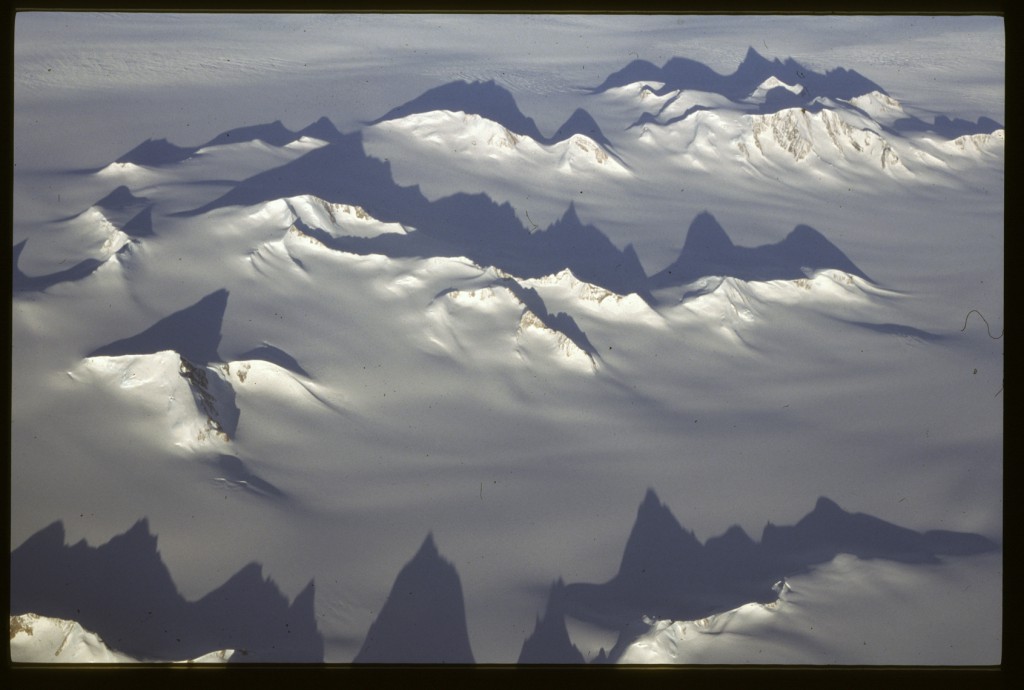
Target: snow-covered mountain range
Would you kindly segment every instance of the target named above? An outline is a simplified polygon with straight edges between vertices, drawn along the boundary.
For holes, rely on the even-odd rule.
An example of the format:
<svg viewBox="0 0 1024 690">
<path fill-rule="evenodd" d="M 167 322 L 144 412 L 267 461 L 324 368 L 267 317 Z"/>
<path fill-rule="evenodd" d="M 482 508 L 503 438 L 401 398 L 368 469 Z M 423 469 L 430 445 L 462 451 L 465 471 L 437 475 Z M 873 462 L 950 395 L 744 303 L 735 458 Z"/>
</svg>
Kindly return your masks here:
<svg viewBox="0 0 1024 690">
<path fill-rule="evenodd" d="M 783 632 L 793 644 L 771 641 L 774 658 L 786 663 L 976 663 L 991 663 L 1000 591 L 955 592 L 964 578 L 991 585 L 1001 572 L 1001 236 L 1004 127 L 991 117 L 929 116 L 855 69 L 766 58 L 750 47 L 733 73 L 719 73 L 695 56 L 633 61 L 576 90 L 569 111 L 525 115 L 514 92 L 495 79 L 456 79 L 431 88 L 346 132 L 326 116 L 298 129 L 246 121 L 198 145 L 152 137 L 72 170 L 41 171 L 61 183 L 61 208 L 22 202 L 13 243 L 11 654 L 31 662 L 65 649 L 68 660 L 397 663 L 755 663 L 749 639 Z M 914 607 L 931 595 L 953 603 L 919 619 L 936 640 L 865 650 L 824 621 L 838 609 L 858 636 L 870 619 L 900 606 L 859 586 L 864 577 L 885 580 Z M 943 624 L 967 615 L 975 643 L 947 655 Z"/>
</svg>

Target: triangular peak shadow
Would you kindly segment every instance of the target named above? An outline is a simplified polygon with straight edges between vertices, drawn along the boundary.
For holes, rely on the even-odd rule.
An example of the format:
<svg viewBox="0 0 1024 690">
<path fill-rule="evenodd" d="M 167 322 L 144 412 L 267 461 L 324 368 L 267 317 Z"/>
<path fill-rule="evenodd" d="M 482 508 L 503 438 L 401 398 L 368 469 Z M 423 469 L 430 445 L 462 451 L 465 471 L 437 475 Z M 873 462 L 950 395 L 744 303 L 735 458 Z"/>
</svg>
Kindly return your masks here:
<svg viewBox="0 0 1024 690">
<path fill-rule="evenodd" d="M 231 662 L 323 662 L 324 641 L 317 628 L 314 607 L 314 585 L 313 581 L 290 603 L 273 581 L 263 576 L 260 564 L 249 563 L 222 585 L 194 603 L 183 599 L 161 557 L 147 519 L 141 519 L 127 531 L 94 548 L 83 541 L 66 546 L 64 526 L 59 520 L 44 528 L 10 552 L 10 602 L 12 615 L 28 613 L 73 620 L 102 637 L 109 647 L 141 660 L 169 661 L 192 658 L 221 649 L 237 650 Z"/>
<path fill-rule="evenodd" d="M 582 664 L 586 662 L 583 655 L 570 639 L 565 621 L 564 583 L 560 577 L 550 588 L 544 615 L 537 617 L 533 633 L 524 641 L 517 664 Z"/>
<path fill-rule="evenodd" d="M 193 157 L 202 149 L 213 146 L 250 142 L 258 140 L 273 146 L 282 147 L 305 136 L 333 143 L 337 141 L 343 136 L 326 116 L 296 132 L 290 130 L 279 120 L 268 123 L 242 126 L 221 132 L 205 143 L 197 146 L 180 146 L 172 143 L 165 138 L 155 139 L 148 139 L 116 159 L 114 163 L 129 163 L 142 166 L 156 167 L 178 163 Z"/>
<path fill-rule="evenodd" d="M 254 125 L 244 126 L 225 131 L 218 135 L 198 148 L 254 141 L 258 140 L 274 146 L 283 146 L 293 141 L 297 138 L 296 132 L 289 131 L 279 119 L 272 122 Z"/>
<path fill-rule="evenodd" d="M 803 86 L 798 102 L 780 92 L 778 105 L 789 107 L 796 103 L 809 102 L 818 97 L 846 100 L 873 91 L 885 94 L 882 87 L 855 71 L 839 68 L 819 73 L 802 65 L 792 58 L 768 60 L 750 46 L 743 60 L 732 74 L 722 75 L 703 63 L 684 57 L 672 57 L 660 67 L 646 60 L 634 60 L 625 67 L 609 76 L 598 86 L 591 89 L 591 93 L 601 93 L 610 89 L 642 81 L 658 82 L 665 85 L 655 90 L 656 94 L 663 95 L 679 90 L 693 90 L 720 94 L 734 101 L 746 100 L 767 78 L 775 77 L 784 83 Z"/>
<path fill-rule="evenodd" d="M 483 266 L 494 266 L 522 278 L 539 278 L 568 268 L 579 278 L 619 294 L 635 293 L 648 300 L 647 277 L 632 247 L 619 250 L 599 229 L 580 220 L 572 202 L 563 217 L 544 230 L 532 233 L 524 226 L 509 203 L 498 204 L 485 194 L 459 193 L 430 202 L 416 186 L 402 187 L 394 181 L 389 163 L 368 156 L 363 149 L 361 133 L 345 135 L 340 141 L 315 149 L 293 161 L 244 180 L 221 197 L 201 207 L 178 215 L 194 216 L 227 206 L 252 206 L 294 196 L 311 195 L 331 202 L 357 205 L 374 218 L 412 228 L 404 234 L 387 233 L 374 237 L 336 236 L 296 222 L 297 227 L 333 249 L 358 254 L 378 254 L 393 257 L 465 257 Z"/>
<path fill-rule="evenodd" d="M 765 525 L 760 542 L 755 542 L 737 525 L 701 544 L 692 533 L 684 528 L 651 488 L 639 508 L 623 554 L 618 574 L 604 584 L 575 583 L 565 586 L 565 610 L 568 614 L 622 632 L 616 651 L 621 652 L 636 633 L 635 624 L 645 615 L 659 619 L 696 620 L 752 602 L 769 603 L 778 597 L 773 585 L 784 578 L 805 572 L 844 553 L 865 559 L 884 559 L 908 563 L 937 563 L 943 555 L 970 555 L 997 550 L 1000 546 L 982 535 L 941 530 L 917 532 L 866 514 L 848 512 L 826 497 L 818 498 L 813 510 L 792 526 Z"/>
<path fill-rule="evenodd" d="M 468 82 L 459 80 L 433 88 L 402 105 L 395 107 L 379 118 L 366 124 L 372 125 L 416 114 L 438 111 L 460 112 L 477 115 L 496 123 L 516 134 L 527 136 L 541 144 L 548 145 L 564 141 L 577 134 L 585 135 L 607 149 L 612 149 L 611 144 L 593 117 L 585 109 L 577 108 L 552 136 L 546 136 L 541 133 L 534 120 L 522 113 L 512 94 L 493 80 Z"/>
<path fill-rule="evenodd" d="M 704 211 L 696 216 L 690 226 L 680 255 L 672 264 L 650 278 L 651 289 L 656 289 L 685 285 L 704 277 L 715 276 L 732 277 L 747 281 L 793 280 L 807 277 L 807 270 L 836 269 L 870 281 L 866 274 L 820 232 L 806 225 L 799 225 L 778 243 L 753 247 L 735 246 L 724 229 L 710 212 Z"/>
<path fill-rule="evenodd" d="M 469 641 L 461 582 L 454 566 L 440 555 L 432 534 L 428 534 L 415 555 L 399 572 L 387 600 L 369 630 L 361 648 L 352 663 L 377 663 L 472 664 L 474 660 Z"/>
<path fill-rule="evenodd" d="M 222 361 L 217 351 L 221 338 L 222 325 L 229 294 L 227 289 L 220 289 L 207 295 L 194 304 L 164 318 L 145 330 L 135 335 L 109 343 L 89 353 L 88 357 L 152 354 L 167 350 L 174 350 L 194 364 L 201 365 Z"/>
</svg>

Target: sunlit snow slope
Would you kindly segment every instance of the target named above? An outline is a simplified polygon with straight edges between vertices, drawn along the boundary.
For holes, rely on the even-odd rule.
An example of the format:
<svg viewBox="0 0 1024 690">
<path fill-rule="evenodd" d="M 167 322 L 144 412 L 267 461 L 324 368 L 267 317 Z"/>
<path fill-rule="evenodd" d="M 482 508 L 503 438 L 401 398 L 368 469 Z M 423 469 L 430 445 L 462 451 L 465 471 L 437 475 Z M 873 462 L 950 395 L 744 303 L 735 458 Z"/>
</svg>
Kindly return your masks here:
<svg viewBox="0 0 1024 690">
<path fill-rule="evenodd" d="M 302 125 L 258 124 L 238 105 L 232 128 L 198 143 L 129 128 L 106 157 L 66 167 L 19 168 L 12 242 L 11 652 L 17 662 L 179 660 L 240 662 L 998 664 L 1001 628 L 1004 127 L 991 117 L 919 110 L 912 90 L 887 91 L 886 69 L 765 57 L 751 47 L 732 56 L 734 71 L 715 70 L 696 52 L 655 62 L 637 58 L 598 75 L 545 63 L 549 83 L 572 82 L 546 110 L 523 88 L 490 78 L 426 79 L 413 97 L 342 74 L 326 116 Z M 16 108 L 42 108 L 34 95 L 47 84 L 19 33 Z M 261 63 L 252 80 L 297 70 L 299 62 Z M 356 110 L 361 87 L 374 94 L 375 116 Z"/>
</svg>

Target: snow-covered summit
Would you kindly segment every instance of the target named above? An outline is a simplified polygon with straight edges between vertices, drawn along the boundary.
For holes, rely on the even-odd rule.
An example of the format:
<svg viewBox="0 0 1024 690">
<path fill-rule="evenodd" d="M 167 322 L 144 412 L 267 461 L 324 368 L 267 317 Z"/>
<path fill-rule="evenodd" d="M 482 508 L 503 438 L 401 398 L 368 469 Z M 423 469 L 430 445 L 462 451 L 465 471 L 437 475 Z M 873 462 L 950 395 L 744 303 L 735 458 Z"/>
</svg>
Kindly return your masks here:
<svg viewBox="0 0 1024 690">
<path fill-rule="evenodd" d="M 374 127 L 388 135 L 405 137 L 421 146 L 429 147 L 437 155 L 469 156 L 480 161 L 489 160 L 507 165 L 519 162 L 537 169 L 561 170 L 566 172 L 587 171 L 604 171 L 622 174 L 628 171 L 604 146 L 583 133 L 572 133 L 564 140 L 545 143 L 525 133 L 514 131 L 503 125 L 477 114 L 458 111 L 440 110 L 414 114 L 377 123 Z"/>
</svg>

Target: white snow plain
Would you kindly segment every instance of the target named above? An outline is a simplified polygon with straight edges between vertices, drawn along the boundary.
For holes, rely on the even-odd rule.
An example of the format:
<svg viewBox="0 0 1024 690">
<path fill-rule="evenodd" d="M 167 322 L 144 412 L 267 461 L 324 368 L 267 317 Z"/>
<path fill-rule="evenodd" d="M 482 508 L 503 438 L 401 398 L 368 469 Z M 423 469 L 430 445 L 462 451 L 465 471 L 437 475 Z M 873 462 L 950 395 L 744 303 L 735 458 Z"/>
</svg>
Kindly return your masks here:
<svg viewBox="0 0 1024 690">
<path fill-rule="evenodd" d="M 1003 190 L 1005 37 L 999 17 L 416 15 L 224 15 L 18 13 L 15 26 L 11 481 L 11 549 L 60 520 L 68 557 L 87 560 L 144 518 L 181 601 L 198 602 L 255 561 L 289 602 L 315 583 L 314 618 L 325 662 L 447 660 L 514 664 L 547 609 L 586 662 L 623 647 L 618 662 L 998 665 L 1002 631 Z M 556 611 L 552 582 L 605 584 L 627 566 L 624 549 L 651 488 L 701 545 L 738 525 L 758 543 L 764 524 L 796 525 L 826 496 L 847 511 L 912 530 L 973 533 L 993 545 L 985 553 L 909 558 L 903 552 L 854 547 L 826 529 L 815 556 L 780 570 L 751 601 L 712 601 L 693 619 L 637 610 L 612 624 L 577 600 Z M 25 610 L 14 578 L 11 614 L 35 614 L 36 644 L 73 640 L 74 660 L 127 661 L 145 656 L 110 648 L 112 620 L 69 622 L 59 611 Z M 393 583 L 417 579 L 450 594 L 433 613 L 403 606 Z M 27 645 L 11 619 L 14 660 L 41 660 Z M 438 624 L 435 649 L 401 628 Z M 637 549 L 649 560 L 676 547 L 656 540 Z M 769 70 L 740 94 L 741 75 Z M 229 639 L 200 653 L 237 648 Z"/>
</svg>

